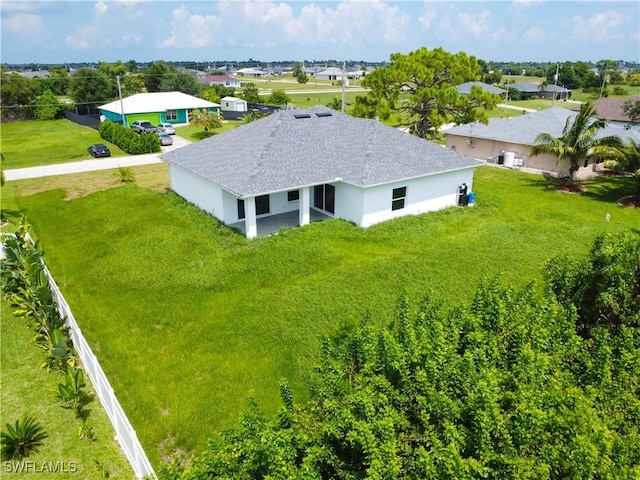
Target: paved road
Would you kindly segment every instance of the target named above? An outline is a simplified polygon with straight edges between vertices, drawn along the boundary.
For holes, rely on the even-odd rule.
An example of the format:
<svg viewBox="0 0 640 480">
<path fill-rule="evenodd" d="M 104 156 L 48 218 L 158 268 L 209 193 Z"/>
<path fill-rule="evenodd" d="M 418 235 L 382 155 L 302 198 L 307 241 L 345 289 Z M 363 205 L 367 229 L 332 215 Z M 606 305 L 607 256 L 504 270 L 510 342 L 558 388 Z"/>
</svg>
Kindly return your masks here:
<svg viewBox="0 0 640 480">
<path fill-rule="evenodd" d="M 160 163 L 159 154 L 187 145 L 192 142 L 184 138 L 174 135 L 174 142 L 172 146 L 162 147 L 161 153 L 130 156 L 112 157 L 101 159 L 94 159 L 57 164 L 25 168 L 4 170 L 5 178 L 7 181 L 60 175 L 126 167 L 149 164 Z"/>
</svg>

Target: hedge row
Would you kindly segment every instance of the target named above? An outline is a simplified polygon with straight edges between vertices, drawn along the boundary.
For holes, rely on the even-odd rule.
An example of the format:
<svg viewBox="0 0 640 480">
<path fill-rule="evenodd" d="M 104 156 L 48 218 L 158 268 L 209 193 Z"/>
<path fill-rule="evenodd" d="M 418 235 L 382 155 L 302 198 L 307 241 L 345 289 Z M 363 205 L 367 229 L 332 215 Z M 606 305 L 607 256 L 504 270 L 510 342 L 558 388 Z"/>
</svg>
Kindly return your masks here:
<svg viewBox="0 0 640 480">
<path fill-rule="evenodd" d="M 153 133 L 138 134 L 132 130 L 114 122 L 106 121 L 100 123 L 99 130 L 100 136 L 105 140 L 116 145 L 127 153 L 133 155 L 159 152 L 161 151 L 159 138 Z"/>
</svg>

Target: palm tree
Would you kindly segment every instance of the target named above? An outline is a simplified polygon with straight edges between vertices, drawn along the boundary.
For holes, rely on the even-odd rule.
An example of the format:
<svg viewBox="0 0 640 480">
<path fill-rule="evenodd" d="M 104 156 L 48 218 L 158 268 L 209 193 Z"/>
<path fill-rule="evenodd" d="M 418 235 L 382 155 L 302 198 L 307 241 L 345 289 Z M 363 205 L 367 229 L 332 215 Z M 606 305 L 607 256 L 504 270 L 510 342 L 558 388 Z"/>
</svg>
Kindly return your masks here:
<svg viewBox="0 0 640 480">
<path fill-rule="evenodd" d="M 206 109 L 201 110 L 195 109 L 190 112 L 190 122 L 194 125 L 203 127 L 205 135 L 208 136 L 209 132 L 209 129 L 221 128 L 223 125 L 221 116 L 219 112 Z"/>
<path fill-rule="evenodd" d="M 531 157 L 546 154 L 556 156 L 558 165 L 562 160 L 569 160 L 570 164 L 569 173 L 571 183 L 572 182 L 582 160 L 609 159 L 620 158 L 620 151 L 623 147 L 622 140 L 618 136 L 595 137 L 598 131 L 606 126 L 606 121 L 599 119 L 594 119 L 596 113 L 591 101 L 582 105 L 579 112 L 575 118 L 568 118 L 561 136 L 555 137 L 548 133 L 541 133 L 536 137 L 535 142 L 531 150 Z"/>
<path fill-rule="evenodd" d="M 606 161 L 604 167 L 617 171 L 621 171 L 629 173 L 636 179 L 636 184 L 635 201 L 636 205 L 640 205 L 640 145 L 633 139 L 628 139 L 630 140 L 629 144 L 624 147 L 623 152 L 624 155 L 618 159 Z"/>
</svg>

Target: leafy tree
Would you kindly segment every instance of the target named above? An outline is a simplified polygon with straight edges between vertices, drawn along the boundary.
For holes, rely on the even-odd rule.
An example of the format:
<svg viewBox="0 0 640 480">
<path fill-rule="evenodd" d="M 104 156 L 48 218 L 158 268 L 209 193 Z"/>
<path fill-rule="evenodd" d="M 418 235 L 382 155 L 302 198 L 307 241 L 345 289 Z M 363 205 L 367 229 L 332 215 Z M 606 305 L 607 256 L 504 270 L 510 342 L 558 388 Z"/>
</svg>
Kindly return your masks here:
<svg viewBox="0 0 640 480">
<path fill-rule="evenodd" d="M 160 85 L 169 70 L 168 66 L 164 61 L 160 60 L 155 62 L 146 69 L 144 71 L 144 81 L 148 92 L 160 92 Z"/>
<path fill-rule="evenodd" d="M 257 87 L 254 83 L 249 83 L 244 86 L 242 93 L 242 98 L 249 103 L 257 104 L 261 103 L 261 99 L 259 95 L 259 91 Z"/>
<path fill-rule="evenodd" d="M 215 84 L 204 88 L 201 92 L 200 97 L 206 100 L 216 103 L 220 102 L 221 99 L 228 96 L 235 96 L 235 88 L 222 85 Z"/>
<path fill-rule="evenodd" d="M 123 97 L 127 97 L 135 94 L 144 92 L 146 88 L 144 83 L 144 79 L 142 75 L 126 75 L 123 77 L 121 77 L 121 91 Z"/>
<path fill-rule="evenodd" d="M 595 241 L 588 256 L 580 261 L 566 256 L 555 257 L 548 265 L 547 275 L 552 290 L 561 303 L 568 306 L 573 305 L 577 309 L 576 327 L 583 336 L 591 336 L 595 328 L 603 327 L 616 334 L 622 326 L 636 329 L 640 329 L 640 235 L 629 233 L 622 235 L 601 235 Z"/>
<path fill-rule="evenodd" d="M 268 98 L 267 102 L 272 105 L 285 105 L 291 101 L 290 96 L 286 94 L 284 90 L 280 89 L 274 89 Z"/>
<path fill-rule="evenodd" d="M 455 86 L 465 82 L 480 79 L 480 67 L 476 58 L 461 52 L 454 54 L 449 53 L 440 48 L 429 50 L 425 47 L 405 55 L 398 53 L 392 54 L 390 62 L 387 66 L 377 69 L 365 77 L 363 84 L 371 89 L 370 95 L 377 102 L 398 110 L 407 118 L 406 122 L 415 134 L 422 138 L 435 134 L 438 128 L 451 121 L 460 122 L 474 120 L 486 120 L 486 115 L 477 111 L 476 107 L 492 108 L 500 100 L 498 96 L 488 93 L 476 86 L 468 96 L 458 94 Z M 403 99 L 401 104 L 397 107 L 401 94 Z"/>
<path fill-rule="evenodd" d="M 502 81 L 503 76 L 502 72 L 498 71 L 494 71 L 492 72 L 488 72 L 483 74 L 482 77 L 482 81 L 488 84 L 496 85 L 501 83 Z"/>
<path fill-rule="evenodd" d="M 636 184 L 635 201 L 636 205 L 640 205 L 640 146 L 634 139 L 630 139 L 628 144 L 622 149 L 623 156 L 616 160 L 609 160 L 605 162 L 605 167 L 620 172 L 625 172 L 630 174 L 636 179 Z"/>
<path fill-rule="evenodd" d="M 186 72 L 170 71 L 172 72 L 166 74 L 162 79 L 159 86 L 159 91 L 164 92 L 178 91 L 190 95 L 195 96 L 199 95 L 202 87 L 197 81 L 196 77 Z"/>
<path fill-rule="evenodd" d="M 595 111 L 592 102 L 583 103 L 577 116 L 568 118 L 561 136 L 557 137 L 545 132 L 541 133 L 536 137 L 535 142 L 531 150 L 531 156 L 546 154 L 555 156 L 558 163 L 567 159 L 570 163 L 569 174 L 572 182 L 582 160 L 613 159 L 621 157 L 620 150 L 623 146 L 622 142 L 618 136 L 609 136 L 596 138 L 598 131 L 606 126 L 606 121 L 599 119 L 594 119 Z"/>
<path fill-rule="evenodd" d="M 203 128 L 205 136 L 208 136 L 211 129 L 221 128 L 223 125 L 221 117 L 219 112 L 206 109 L 198 110 L 200 109 L 195 109 L 190 112 L 190 123 Z"/>
<path fill-rule="evenodd" d="M 303 71 L 301 70 L 296 76 L 297 82 L 300 84 L 305 84 L 308 82 L 309 78 L 307 74 Z"/>
<path fill-rule="evenodd" d="M 67 69 L 59 65 L 55 65 L 48 68 L 49 73 L 49 77 L 45 78 L 40 81 L 41 87 L 43 92 L 49 90 L 58 96 L 66 95 L 68 87 L 70 82 L 70 78 Z"/>
<path fill-rule="evenodd" d="M 96 106 L 110 101 L 117 97 L 115 79 L 110 79 L 105 73 L 91 68 L 86 67 L 78 69 L 72 76 L 69 90 L 69 94 L 76 104 L 88 113 L 96 111 Z"/>
<path fill-rule="evenodd" d="M 138 73 L 139 68 L 137 63 L 135 60 L 131 59 L 125 63 L 126 69 L 128 73 L 134 74 Z"/>
<path fill-rule="evenodd" d="M 578 78 L 580 88 L 589 88 L 596 87 L 600 85 L 597 77 L 589 63 L 579 61 L 574 64 L 573 68 L 576 75 Z"/>
<path fill-rule="evenodd" d="M 60 103 L 57 96 L 50 90 L 46 90 L 43 94 L 38 97 L 35 103 L 34 112 L 35 118 L 39 120 L 54 120 L 62 117 L 64 112 L 67 108 L 65 105 Z"/>
<path fill-rule="evenodd" d="M 118 76 L 123 76 L 126 72 L 126 66 L 122 62 L 118 60 L 118 61 L 114 63 L 100 62 L 98 66 L 98 70 L 104 73 L 110 78 L 114 79 Z"/>
<path fill-rule="evenodd" d="M 640 99 L 629 99 L 623 103 L 622 108 L 623 113 L 629 117 L 631 124 L 635 125 L 640 123 Z"/>
<path fill-rule="evenodd" d="M 38 86 L 35 80 L 28 79 L 15 72 L 7 74 L 4 68 L 0 71 L 0 102 L 1 106 L 0 113 L 2 121 L 8 121 L 32 119 L 33 106 L 38 94 Z"/>
</svg>

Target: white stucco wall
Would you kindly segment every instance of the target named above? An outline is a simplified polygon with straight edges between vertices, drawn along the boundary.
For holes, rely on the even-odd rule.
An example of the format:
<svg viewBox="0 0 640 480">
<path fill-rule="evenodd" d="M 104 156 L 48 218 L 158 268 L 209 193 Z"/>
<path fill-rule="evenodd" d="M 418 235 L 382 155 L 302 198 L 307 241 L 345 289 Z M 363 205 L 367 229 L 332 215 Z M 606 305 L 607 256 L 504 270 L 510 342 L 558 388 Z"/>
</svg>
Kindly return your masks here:
<svg viewBox="0 0 640 480">
<path fill-rule="evenodd" d="M 355 224 L 360 224 L 363 214 L 364 208 L 363 204 L 364 200 L 364 193 L 363 189 L 346 183 L 339 182 L 334 184 L 335 188 L 335 217 L 354 222 Z"/>
<path fill-rule="evenodd" d="M 362 190 L 362 201 L 363 209 L 361 219 L 348 218 L 364 228 L 390 219 L 410 215 L 414 215 L 437 210 L 457 205 L 457 187 L 463 183 L 467 183 L 470 192 L 472 188 L 473 168 L 441 173 L 435 175 L 367 188 Z M 405 207 L 397 210 L 392 210 L 392 198 L 393 188 L 407 187 Z"/>
<path fill-rule="evenodd" d="M 188 201 L 221 220 L 226 221 L 224 218 L 224 207 L 222 190 L 218 187 L 176 166 L 169 164 L 170 184 L 170 189 Z"/>
</svg>

